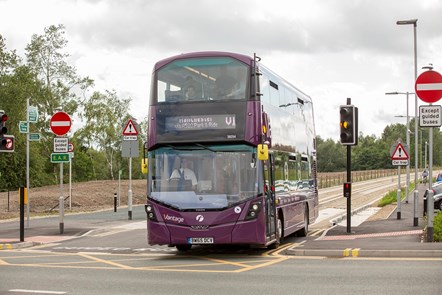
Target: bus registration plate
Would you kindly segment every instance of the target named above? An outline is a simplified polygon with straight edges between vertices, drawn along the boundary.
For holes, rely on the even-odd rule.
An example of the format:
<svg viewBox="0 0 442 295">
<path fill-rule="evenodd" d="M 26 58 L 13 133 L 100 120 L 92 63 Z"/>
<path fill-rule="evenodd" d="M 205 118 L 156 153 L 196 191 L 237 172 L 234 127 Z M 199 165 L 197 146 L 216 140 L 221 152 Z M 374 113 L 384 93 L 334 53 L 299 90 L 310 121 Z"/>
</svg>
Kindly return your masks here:
<svg viewBox="0 0 442 295">
<path fill-rule="evenodd" d="M 188 238 L 188 244 L 213 244 L 214 242 L 214 241 L 213 237 L 201 237 L 199 238 Z"/>
</svg>

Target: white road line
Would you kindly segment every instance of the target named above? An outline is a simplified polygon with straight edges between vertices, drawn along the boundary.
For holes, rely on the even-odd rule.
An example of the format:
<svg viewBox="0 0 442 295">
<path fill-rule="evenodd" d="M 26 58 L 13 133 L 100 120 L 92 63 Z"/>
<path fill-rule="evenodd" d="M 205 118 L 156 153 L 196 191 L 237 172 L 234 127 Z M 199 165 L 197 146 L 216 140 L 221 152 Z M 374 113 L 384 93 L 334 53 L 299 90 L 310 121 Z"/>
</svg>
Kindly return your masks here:
<svg viewBox="0 0 442 295">
<path fill-rule="evenodd" d="M 17 289 L 12 289 L 8 291 L 10 292 L 25 293 L 46 294 L 65 294 L 68 292 L 60 291 L 55 291 L 39 290 L 35 290 Z"/>
</svg>

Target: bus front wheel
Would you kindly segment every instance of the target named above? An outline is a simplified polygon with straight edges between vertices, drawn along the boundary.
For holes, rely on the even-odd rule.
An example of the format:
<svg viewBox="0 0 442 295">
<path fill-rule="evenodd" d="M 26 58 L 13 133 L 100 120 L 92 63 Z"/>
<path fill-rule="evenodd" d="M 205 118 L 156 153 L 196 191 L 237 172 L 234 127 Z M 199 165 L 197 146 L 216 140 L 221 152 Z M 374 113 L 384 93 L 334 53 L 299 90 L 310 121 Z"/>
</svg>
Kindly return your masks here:
<svg viewBox="0 0 442 295">
<path fill-rule="evenodd" d="M 180 252 L 186 252 L 190 250 L 192 246 L 193 245 L 188 244 L 184 244 L 182 245 L 176 245 L 177 250 Z"/>
</svg>

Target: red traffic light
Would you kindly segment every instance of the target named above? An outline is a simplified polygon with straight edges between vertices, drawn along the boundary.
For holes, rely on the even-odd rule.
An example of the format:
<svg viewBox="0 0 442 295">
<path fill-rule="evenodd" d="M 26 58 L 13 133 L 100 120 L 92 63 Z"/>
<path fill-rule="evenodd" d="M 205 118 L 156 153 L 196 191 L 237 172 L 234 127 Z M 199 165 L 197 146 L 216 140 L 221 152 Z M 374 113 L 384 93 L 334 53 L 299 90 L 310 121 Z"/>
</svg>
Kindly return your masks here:
<svg viewBox="0 0 442 295">
<path fill-rule="evenodd" d="M 5 125 L 6 120 L 7 122 L 8 117 L 2 109 L 0 112 L 0 136 L 3 137 L 7 132 L 7 127 Z"/>
<path fill-rule="evenodd" d="M 344 182 L 343 185 L 343 193 L 344 197 L 348 198 L 351 197 L 351 182 Z"/>
</svg>

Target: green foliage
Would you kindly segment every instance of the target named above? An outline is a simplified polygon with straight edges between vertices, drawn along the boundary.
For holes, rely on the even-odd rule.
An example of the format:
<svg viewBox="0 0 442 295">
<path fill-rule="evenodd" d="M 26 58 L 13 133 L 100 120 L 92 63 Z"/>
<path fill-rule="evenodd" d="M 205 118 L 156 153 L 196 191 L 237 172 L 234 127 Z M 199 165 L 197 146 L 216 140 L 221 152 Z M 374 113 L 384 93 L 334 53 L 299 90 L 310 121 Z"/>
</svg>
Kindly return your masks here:
<svg viewBox="0 0 442 295">
<path fill-rule="evenodd" d="M 388 192 L 379 202 L 378 205 L 379 207 L 383 207 L 387 205 L 391 204 L 397 201 L 397 190 L 396 190 Z M 401 188 L 401 195 L 404 191 L 403 188 L 402 190 Z"/>
<path fill-rule="evenodd" d="M 379 201 L 378 205 L 379 207 L 383 207 L 390 204 L 397 202 L 397 190 L 394 190 L 389 192 Z M 406 197 L 405 194 L 405 188 L 401 188 L 401 200 L 402 200 Z M 410 182 L 409 193 L 413 191 L 415 187 L 415 184 Z"/>
<path fill-rule="evenodd" d="M 439 211 L 437 215 L 434 217 L 433 224 L 433 240 L 437 242 L 442 242 L 442 211 Z"/>
</svg>

